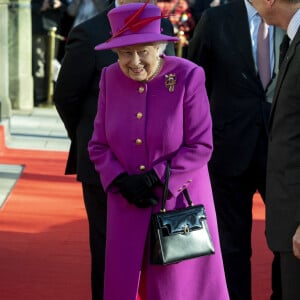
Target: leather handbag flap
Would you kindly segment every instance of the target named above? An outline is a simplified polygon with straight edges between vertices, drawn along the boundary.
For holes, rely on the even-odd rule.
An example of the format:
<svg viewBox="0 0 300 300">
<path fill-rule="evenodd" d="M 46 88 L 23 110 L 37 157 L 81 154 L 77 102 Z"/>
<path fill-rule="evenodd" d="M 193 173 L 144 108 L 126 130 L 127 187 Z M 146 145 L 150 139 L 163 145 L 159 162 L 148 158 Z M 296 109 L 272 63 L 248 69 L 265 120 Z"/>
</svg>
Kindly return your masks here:
<svg viewBox="0 0 300 300">
<path fill-rule="evenodd" d="M 194 206 L 176 210 L 177 211 L 168 211 L 157 215 L 159 227 L 163 230 L 166 235 L 182 234 L 201 229 L 203 227 L 202 222 L 203 219 L 206 219 L 206 217 L 203 205 Z"/>
</svg>

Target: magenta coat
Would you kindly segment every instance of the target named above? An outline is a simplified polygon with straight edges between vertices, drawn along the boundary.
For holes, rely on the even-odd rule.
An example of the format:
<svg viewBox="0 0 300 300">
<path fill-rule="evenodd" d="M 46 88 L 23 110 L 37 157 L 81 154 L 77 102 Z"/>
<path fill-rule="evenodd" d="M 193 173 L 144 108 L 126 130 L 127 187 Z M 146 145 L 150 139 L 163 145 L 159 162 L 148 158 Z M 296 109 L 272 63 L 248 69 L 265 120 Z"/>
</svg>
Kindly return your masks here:
<svg viewBox="0 0 300 300">
<path fill-rule="evenodd" d="M 108 194 L 107 237 L 105 283 L 105 300 L 135 300 L 137 296 L 141 269 L 146 283 L 144 288 L 148 300 L 229 300 L 226 286 L 220 249 L 216 218 L 207 166 L 212 150 L 212 134 L 210 110 L 205 87 L 205 77 L 202 69 L 189 61 L 176 57 L 164 57 L 164 64 L 160 74 L 148 83 L 134 81 L 124 75 L 117 63 L 103 70 L 101 78 L 98 112 L 94 124 L 94 132 L 89 145 L 90 157 L 100 175 L 102 183 Z M 155 266 L 149 264 L 149 229 L 151 213 L 159 210 L 160 204 L 153 208 L 141 209 L 129 204 L 111 183 L 121 173 L 137 174 L 153 168 L 163 183 L 166 160 L 171 160 L 171 173 L 169 185 L 170 197 L 167 202 L 167 208 L 172 209 L 184 206 L 181 190 L 187 188 L 195 204 L 201 203 L 205 205 L 210 229 L 215 247 L 215 255 L 195 259 L 167 266 Z M 176 82 L 172 93 L 166 85 L 166 75 L 174 74 Z M 161 188 L 157 188 L 156 193 L 161 196 Z"/>
</svg>

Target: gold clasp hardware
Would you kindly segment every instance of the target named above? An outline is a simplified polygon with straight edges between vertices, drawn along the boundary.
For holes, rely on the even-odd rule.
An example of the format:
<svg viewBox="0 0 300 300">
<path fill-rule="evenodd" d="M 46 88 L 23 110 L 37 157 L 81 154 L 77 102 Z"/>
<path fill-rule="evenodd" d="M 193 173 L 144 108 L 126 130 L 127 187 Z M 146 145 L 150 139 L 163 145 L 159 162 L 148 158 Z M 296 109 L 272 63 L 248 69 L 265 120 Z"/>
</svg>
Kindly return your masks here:
<svg viewBox="0 0 300 300">
<path fill-rule="evenodd" d="M 189 233 L 189 229 L 188 225 L 184 225 L 183 229 L 184 233 L 185 234 Z"/>
</svg>

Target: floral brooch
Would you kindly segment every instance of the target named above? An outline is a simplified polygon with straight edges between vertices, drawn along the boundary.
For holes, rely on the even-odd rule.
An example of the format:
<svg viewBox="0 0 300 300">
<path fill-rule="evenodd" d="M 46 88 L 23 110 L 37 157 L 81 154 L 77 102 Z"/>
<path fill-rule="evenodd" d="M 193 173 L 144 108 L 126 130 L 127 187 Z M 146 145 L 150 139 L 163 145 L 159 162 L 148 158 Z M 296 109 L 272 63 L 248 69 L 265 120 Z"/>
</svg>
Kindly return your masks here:
<svg viewBox="0 0 300 300">
<path fill-rule="evenodd" d="M 165 75 L 165 86 L 171 93 L 174 92 L 174 87 L 176 83 L 176 75 L 173 73 Z"/>
</svg>

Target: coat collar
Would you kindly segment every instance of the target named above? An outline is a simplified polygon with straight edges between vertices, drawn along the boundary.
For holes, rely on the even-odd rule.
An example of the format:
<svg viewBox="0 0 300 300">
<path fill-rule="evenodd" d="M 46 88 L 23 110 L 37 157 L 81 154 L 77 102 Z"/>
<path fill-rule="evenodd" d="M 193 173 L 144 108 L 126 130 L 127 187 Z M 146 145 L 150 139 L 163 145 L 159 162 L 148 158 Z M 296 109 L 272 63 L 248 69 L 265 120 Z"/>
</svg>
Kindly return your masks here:
<svg viewBox="0 0 300 300">
<path fill-rule="evenodd" d="M 249 30 L 248 16 L 246 8 L 244 1 L 240 0 L 241 1 L 235 1 L 231 2 L 232 8 L 229 13 L 230 17 L 228 23 L 228 30 L 233 38 L 233 44 L 237 49 L 240 55 L 239 56 L 243 59 L 245 64 L 252 71 L 250 72 L 256 73 L 254 60 L 253 58 L 252 51 L 251 38 Z M 243 37 L 243 43 L 239 42 L 241 37 Z"/>
</svg>

